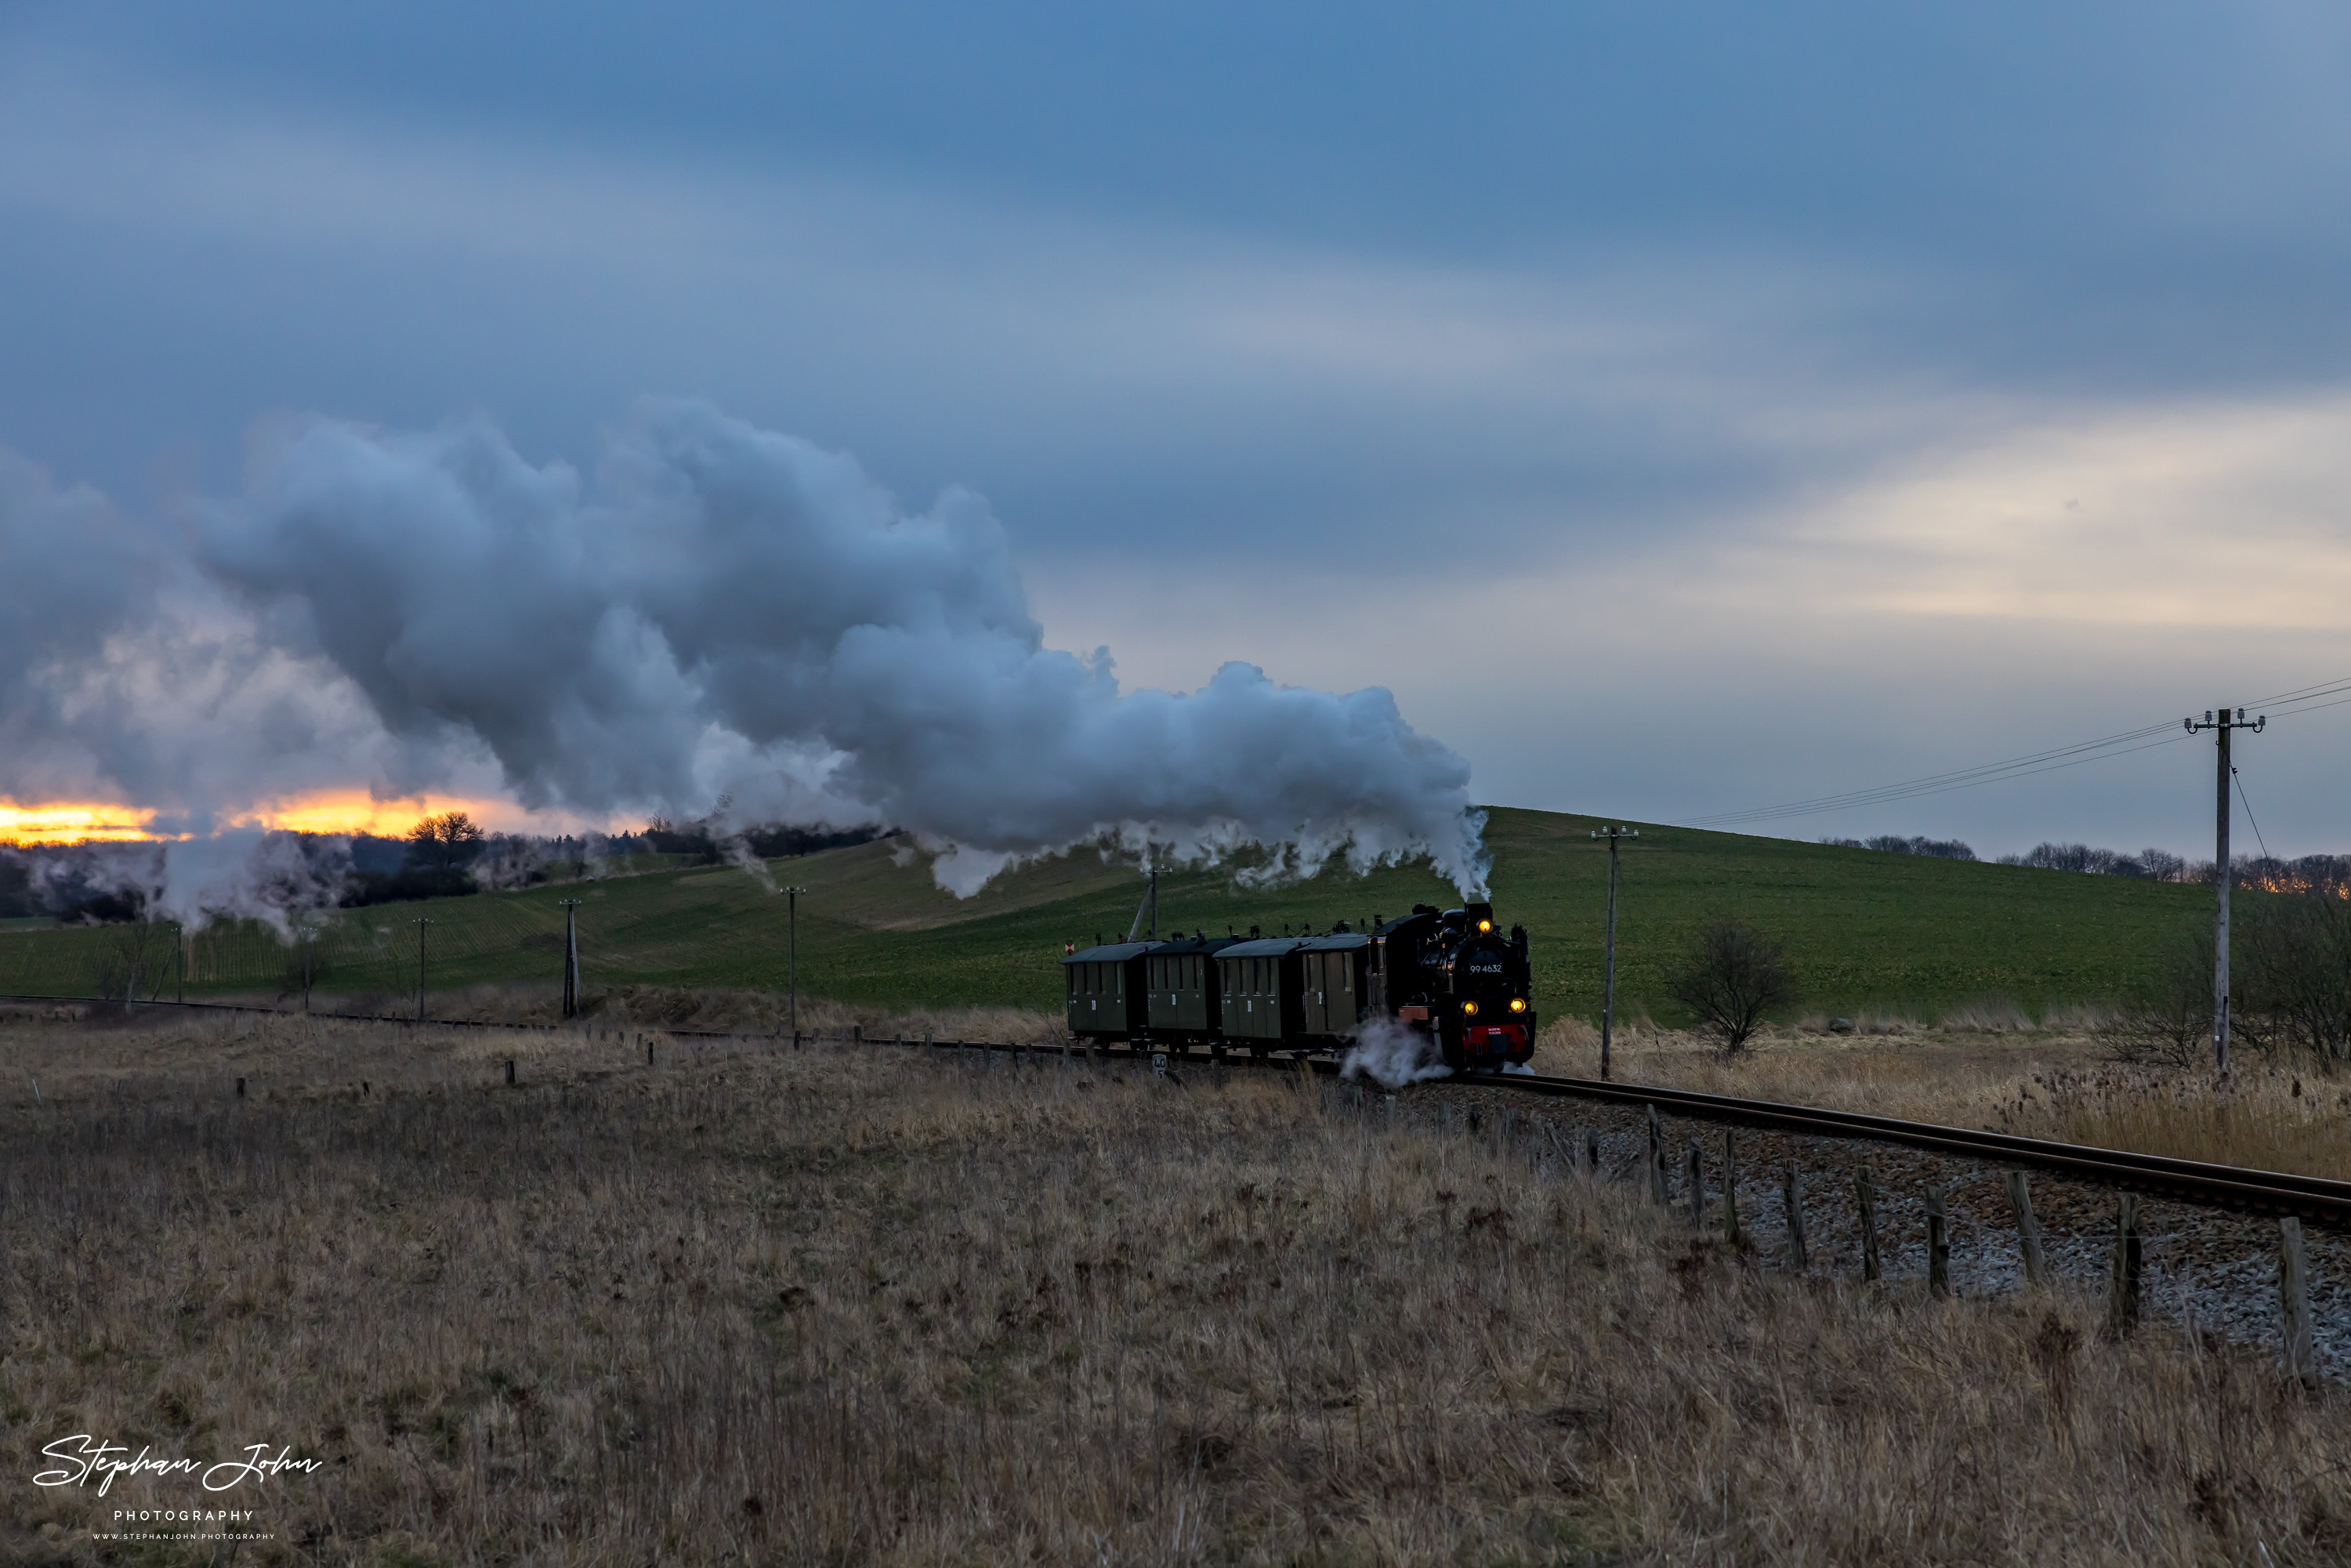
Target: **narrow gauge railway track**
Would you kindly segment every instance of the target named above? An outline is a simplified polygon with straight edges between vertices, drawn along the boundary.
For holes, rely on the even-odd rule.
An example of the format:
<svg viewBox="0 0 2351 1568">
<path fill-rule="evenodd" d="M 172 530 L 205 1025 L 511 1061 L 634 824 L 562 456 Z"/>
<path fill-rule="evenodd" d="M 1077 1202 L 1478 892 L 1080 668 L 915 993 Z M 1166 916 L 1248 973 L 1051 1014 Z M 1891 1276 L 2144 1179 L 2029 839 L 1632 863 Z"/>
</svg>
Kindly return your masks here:
<svg viewBox="0 0 2351 1568">
<path fill-rule="evenodd" d="M 2011 1166 L 2027 1166 L 2197 1204 L 2287 1217 L 2351 1230 L 2351 1182 L 2205 1163 L 1829 1109 L 1742 1099 L 1698 1092 L 1569 1078 L 1510 1075 L 1471 1081 L 1549 1097 L 1584 1099 L 1636 1107 L 1650 1105 L 1687 1117 L 1825 1136 L 1890 1143 Z"/>
<path fill-rule="evenodd" d="M 1554 1099 L 1579 1099 L 1634 1109 L 1654 1107 L 1686 1118 L 1771 1129 L 1793 1134 L 1891 1144 L 2009 1166 L 2025 1166 L 2202 1206 L 2288 1217 L 2351 1232 L 2351 1182 L 2192 1161 L 1843 1111 L 1593 1079 L 1503 1073 L 1430 1081 L 1428 1087 L 1496 1089 Z M 1232 1051 L 1216 1057 L 1161 1052 L 1133 1043 L 1093 1046 L 1093 1056 L 1148 1063 L 1159 1053 L 1178 1068 L 1219 1061 L 1228 1064 L 1309 1069 L 1321 1076 L 1338 1076 L 1342 1063 L 1329 1055 L 1298 1055 L 1288 1061 Z M 986 1051 L 1043 1058 L 1086 1052 L 1087 1047 L 935 1040 L 935 1048 Z M 781 1044 L 784 1037 L 762 1031 L 693 1030 L 635 1023 L 625 1027 L 675 1039 L 772 1040 Z M 500 1029 L 519 1031 L 567 1032 L 580 1026 L 427 1019 L 425 1027 Z M 287 1015 L 279 1009 L 248 1005 L 156 1000 L 139 1002 L 144 1007 Z M 414 1018 L 320 1013 L 320 1020 L 417 1025 Z M 97 998 L 0 994 L 0 1002 L 90 1003 Z M 877 1046 L 893 1042 L 873 1035 L 862 1043 Z M 925 1041 L 900 1037 L 902 1044 L 920 1048 Z"/>
<path fill-rule="evenodd" d="M 1497 1089 L 1555 1099 L 1582 1099 L 1637 1110 L 1650 1105 L 1682 1117 L 1819 1136 L 1886 1143 L 2013 1166 L 2026 1166 L 2203 1206 L 2287 1217 L 2351 1231 L 2351 1182 L 2211 1164 L 1830 1109 L 1739 1098 L 1701 1092 L 1587 1079 L 1507 1073 L 1429 1081 L 1428 1087 Z M 1335 1076 L 1340 1063 L 1327 1057 L 1305 1059 L 1314 1071 Z M 1129 1047 L 1124 1053 L 1147 1058 L 1148 1050 Z"/>
</svg>

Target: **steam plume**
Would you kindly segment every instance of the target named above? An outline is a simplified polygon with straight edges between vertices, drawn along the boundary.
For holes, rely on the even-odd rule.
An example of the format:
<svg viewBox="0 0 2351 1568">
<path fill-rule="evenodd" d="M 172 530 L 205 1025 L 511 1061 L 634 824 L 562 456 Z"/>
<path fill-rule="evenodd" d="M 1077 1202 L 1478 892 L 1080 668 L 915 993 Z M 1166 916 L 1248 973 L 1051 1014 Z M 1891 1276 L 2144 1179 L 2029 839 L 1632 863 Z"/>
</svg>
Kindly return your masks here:
<svg viewBox="0 0 2351 1568">
<path fill-rule="evenodd" d="M 926 512 L 908 517 L 848 457 L 745 424 L 697 402 L 653 402 L 611 437 L 591 478 L 561 463 L 531 465 L 486 421 L 401 434 L 319 418 L 281 428 L 256 460 L 245 495 L 195 508 L 193 567 L 178 576 L 214 595 L 203 615 L 243 627 L 241 654 L 254 671 L 315 670 L 367 723 L 362 745 L 287 690 L 278 706 L 300 716 L 289 751 L 356 757 L 410 789 L 488 758 L 525 806 L 698 815 L 730 795 L 720 828 L 777 819 L 841 827 L 883 823 L 917 833 L 942 884 L 965 894 L 1015 861 L 1109 837 L 1169 862 L 1216 860 L 1244 845 L 1273 846 L 1265 874 L 1309 875 L 1335 855 L 1358 867 L 1423 853 L 1468 893 L 1481 892 L 1488 865 L 1463 758 L 1408 727 L 1384 688 L 1334 694 L 1280 686 L 1252 665 L 1227 664 L 1195 692 L 1121 691 L 1107 649 L 1082 655 L 1045 647 L 998 522 L 976 494 L 949 489 Z M 22 722 L 60 728 L 54 692 L 130 654 L 58 632 L 26 649 L 1 645 L 0 694 L 49 693 L 50 707 L 16 701 Z M 83 747 L 92 774 L 122 781 L 96 745 Z M 257 748 L 250 736 L 214 736 L 214 747 Z M 99 505 L 43 491 L 43 506 Z"/>
<path fill-rule="evenodd" d="M 1254 666 L 1226 664 L 1196 693 L 1120 692 L 1106 649 L 1084 657 L 1044 647 L 998 525 L 977 496 L 952 489 L 923 516 L 904 517 L 852 461 L 687 402 L 659 402 L 613 439 L 592 486 L 561 464 L 535 469 L 482 422 L 413 436 L 317 421 L 286 440 L 243 503 L 214 510 L 204 531 L 204 564 L 263 606 L 296 610 L 307 639 L 365 693 L 387 728 L 406 740 L 463 733 L 486 745 L 526 804 L 607 810 L 730 792 L 742 803 L 841 823 L 883 821 L 916 831 L 941 852 L 935 871 L 943 884 L 967 893 L 1010 861 L 1111 832 L 1171 845 L 1176 858 L 1212 857 L 1242 842 L 1290 846 L 1290 868 L 1307 873 L 1342 851 L 1360 865 L 1422 852 L 1468 891 L 1482 887 L 1486 866 L 1461 758 L 1410 729 L 1384 689 L 1337 695 L 1278 686 Z M 730 760 L 744 778 L 709 779 L 712 760 Z"/>
<path fill-rule="evenodd" d="M 1362 1025 L 1353 1043 L 1342 1057 L 1341 1076 L 1345 1079 L 1370 1078 L 1391 1091 L 1416 1082 L 1452 1076 L 1452 1069 L 1443 1062 L 1436 1039 L 1385 1017 L 1374 1015 Z"/>
</svg>

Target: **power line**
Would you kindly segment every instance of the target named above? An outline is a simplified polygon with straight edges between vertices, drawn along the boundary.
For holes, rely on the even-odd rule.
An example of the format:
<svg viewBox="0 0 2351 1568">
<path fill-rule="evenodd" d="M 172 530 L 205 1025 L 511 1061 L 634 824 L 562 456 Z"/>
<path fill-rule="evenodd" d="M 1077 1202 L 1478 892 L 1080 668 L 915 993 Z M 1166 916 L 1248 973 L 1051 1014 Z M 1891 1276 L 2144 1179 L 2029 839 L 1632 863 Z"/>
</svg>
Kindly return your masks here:
<svg viewBox="0 0 2351 1568">
<path fill-rule="evenodd" d="M 2351 676 L 2310 686 L 2253 699 L 2248 706 L 2259 706 L 2300 701 L 2312 696 L 2331 695 L 2335 692 L 2351 690 Z"/>
<path fill-rule="evenodd" d="M 1954 791 L 2069 768 L 2177 743 L 2187 737 L 2168 724 L 2158 724 L 2001 761 L 1895 783 L 1690 819 L 1689 826 L 1727 827 L 1836 811 Z M 2261 698 L 2253 706 L 2269 706 L 2272 716 L 2289 716 L 2351 704 L 2351 677 L 2324 682 Z"/>
<path fill-rule="evenodd" d="M 2001 761 L 1872 788 L 1796 800 L 1691 820 L 1694 826 L 1715 826 L 1823 812 L 1943 792 L 2063 768 L 2178 742 L 2184 737 L 2171 724 L 2157 724 L 2090 741 L 2080 742 Z"/>
</svg>

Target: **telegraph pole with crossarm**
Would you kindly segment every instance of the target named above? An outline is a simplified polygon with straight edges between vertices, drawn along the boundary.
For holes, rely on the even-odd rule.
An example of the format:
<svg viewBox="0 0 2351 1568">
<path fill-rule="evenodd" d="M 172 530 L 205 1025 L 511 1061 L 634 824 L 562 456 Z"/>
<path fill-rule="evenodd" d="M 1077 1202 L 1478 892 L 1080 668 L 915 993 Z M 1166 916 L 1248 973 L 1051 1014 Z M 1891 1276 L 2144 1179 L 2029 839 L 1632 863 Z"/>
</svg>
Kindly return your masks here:
<svg viewBox="0 0 2351 1568">
<path fill-rule="evenodd" d="M 2265 727 L 2265 715 L 2247 721 L 2243 708 L 2208 710 L 2201 722 L 2190 717 L 2183 720 L 2183 727 L 2190 733 L 2207 729 L 2215 731 L 2217 743 L 2217 796 L 2215 873 L 2217 887 L 2213 1036 L 2217 1073 L 2225 1078 L 2230 1070 L 2230 928 L 2231 787 L 2231 735 L 2236 728 L 2259 732 Z"/>
</svg>

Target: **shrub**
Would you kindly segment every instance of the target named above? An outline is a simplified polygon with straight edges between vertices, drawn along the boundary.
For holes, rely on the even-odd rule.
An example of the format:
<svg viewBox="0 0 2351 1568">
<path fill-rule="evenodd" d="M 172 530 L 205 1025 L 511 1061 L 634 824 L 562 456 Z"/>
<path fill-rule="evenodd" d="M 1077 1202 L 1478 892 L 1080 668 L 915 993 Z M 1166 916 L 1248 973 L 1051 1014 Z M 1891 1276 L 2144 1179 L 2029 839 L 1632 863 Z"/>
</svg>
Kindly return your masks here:
<svg viewBox="0 0 2351 1568">
<path fill-rule="evenodd" d="M 1668 993 L 1696 1014 L 1701 1028 L 1719 1038 L 1726 1052 L 1737 1052 L 1761 1026 L 1768 1012 L 1792 1005 L 1799 995 L 1782 942 L 1738 919 L 1723 915 L 1708 923 L 1667 977 Z"/>
</svg>

